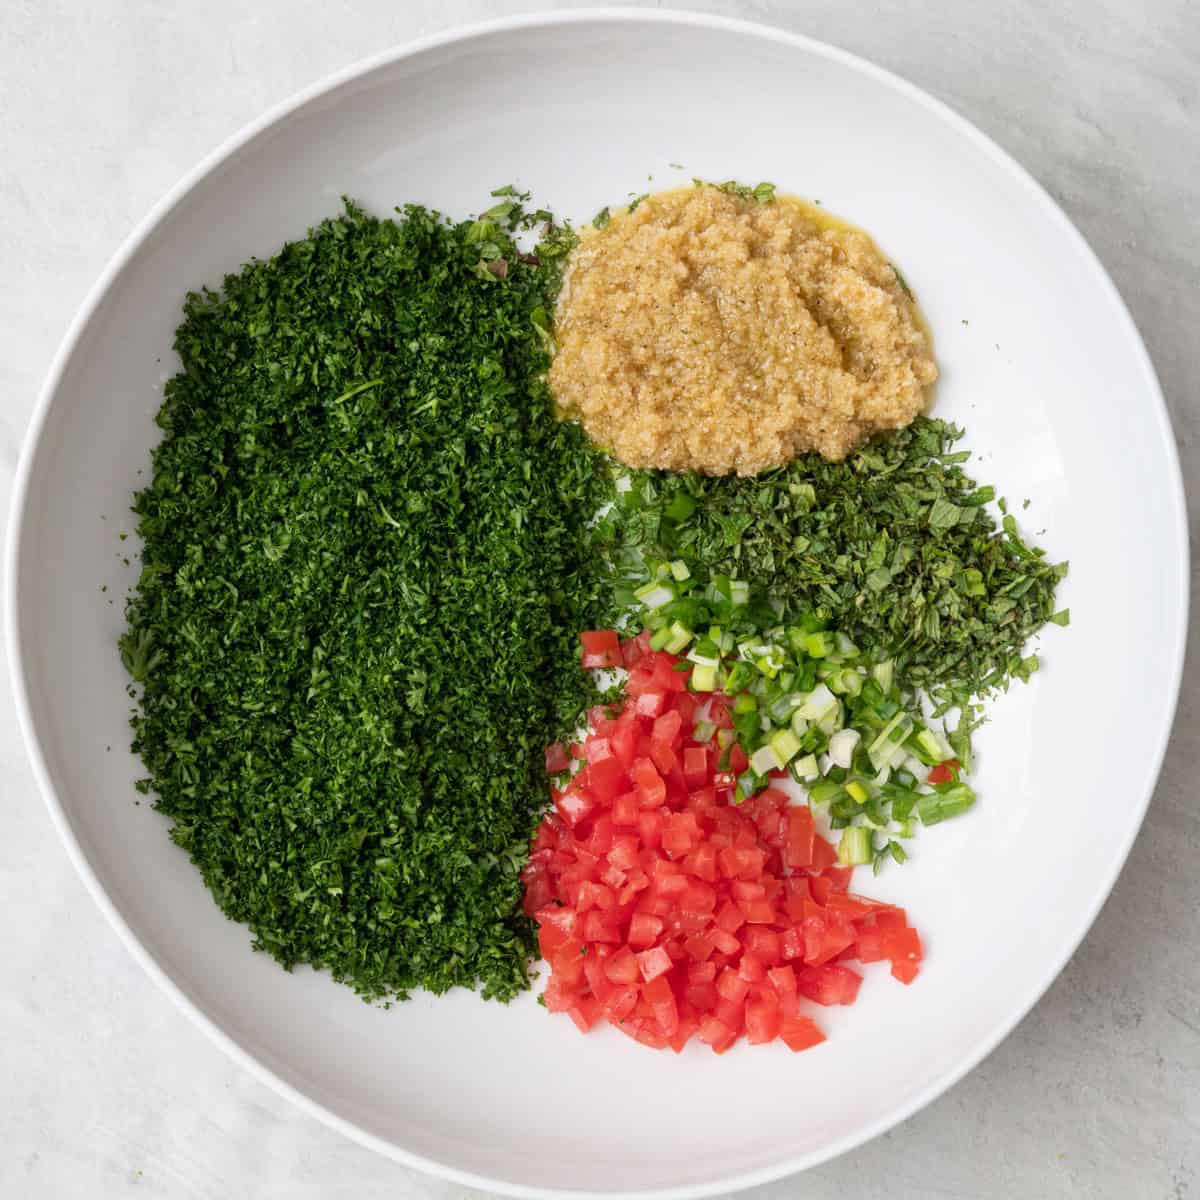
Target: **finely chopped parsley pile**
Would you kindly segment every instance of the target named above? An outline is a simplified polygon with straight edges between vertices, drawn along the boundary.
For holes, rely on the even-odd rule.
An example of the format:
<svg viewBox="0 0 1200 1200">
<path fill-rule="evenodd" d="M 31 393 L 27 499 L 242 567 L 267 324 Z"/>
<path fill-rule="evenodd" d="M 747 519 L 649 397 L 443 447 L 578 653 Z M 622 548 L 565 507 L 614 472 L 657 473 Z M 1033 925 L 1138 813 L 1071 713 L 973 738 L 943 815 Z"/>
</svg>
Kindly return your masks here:
<svg viewBox="0 0 1200 1200">
<path fill-rule="evenodd" d="M 810 456 L 761 477 L 713 479 L 624 470 L 590 445 L 578 425 L 555 418 L 545 378 L 554 350 L 551 313 L 573 236 L 507 188 L 478 220 L 454 223 L 415 205 L 379 220 L 351 205 L 270 260 L 251 262 L 214 292 L 189 295 L 175 343 L 183 366 L 166 387 L 151 483 L 135 496 L 143 563 L 120 644 L 136 703 L 132 724 L 149 791 L 226 915 L 251 927 L 255 944 L 286 966 L 311 963 L 373 1000 L 464 986 L 506 1000 L 527 986 L 537 930 L 522 910 L 522 871 L 547 800 L 544 748 L 575 730 L 599 687 L 579 666 L 579 631 L 640 621 L 630 585 L 668 561 L 688 565 L 696 578 L 747 576 L 811 622 L 836 625 L 945 703 L 969 706 L 972 699 L 1036 668 L 1020 647 L 1054 613 L 1054 587 L 1064 572 L 983 511 L 992 494 L 964 474 L 951 427 L 927 419 L 835 465 Z M 528 254 L 514 240 L 536 222 L 544 239 Z"/>
</svg>

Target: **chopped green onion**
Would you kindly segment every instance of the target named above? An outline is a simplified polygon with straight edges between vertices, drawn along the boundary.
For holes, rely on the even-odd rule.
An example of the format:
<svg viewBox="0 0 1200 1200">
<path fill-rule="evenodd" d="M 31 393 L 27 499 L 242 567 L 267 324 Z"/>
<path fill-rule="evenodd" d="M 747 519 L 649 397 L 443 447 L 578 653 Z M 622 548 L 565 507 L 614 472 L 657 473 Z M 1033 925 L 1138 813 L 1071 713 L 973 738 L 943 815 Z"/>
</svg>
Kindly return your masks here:
<svg viewBox="0 0 1200 1200">
<path fill-rule="evenodd" d="M 850 768 L 854 752 L 862 736 L 855 729 L 842 729 L 832 735 L 830 739 L 828 751 L 833 762 L 837 765 L 846 768 Z"/>
<path fill-rule="evenodd" d="M 861 826 L 853 826 L 845 829 L 838 847 L 838 861 L 844 865 L 862 865 L 870 862 L 873 854 L 871 830 Z"/>
<path fill-rule="evenodd" d="M 717 667 L 697 665 L 693 670 L 691 676 L 692 689 L 697 692 L 711 692 L 716 690 L 717 682 Z"/>
<path fill-rule="evenodd" d="M 913 728 L 913 720 L 901 709 L 886 724 L 868 748 L 868 755 L 872 764 L 876 770 L 892 765 L 903 751 L 903 747 Z"/>
<path fill-rule="evenodd" d="M 833 780 L 823 780 L 809 789 L 808 796 L 811 804 L 817 804 L 830 803 L 842 795 L 844 791 L 842 784 Z"/>
<path fill-rule="evenodd" d="M 729 595 L 732 606 L 736 607 L 748 604 L 750 597 L 750 586 L 748 582 L 732 579 L 729 583 Z"/>
<path fill-rule="evenodd" d="M 693 733 L 694 740 L 698 742 L 707 742 L 711 740 L 716 732 L 716 727 L 712 722 L 704 720 L 697 720 L 694 726 Z"/>
<path fill-rule="evenodd" d="M 800 758 L 794 759 L 790 765 L 791 774 L 798 782 L 802 782 L 819 777 L 819 770 L 816 756 L 810 753 Z"/>
<path fill-rule="evenodd" d="M 824 631 L 809 634 L 805 640 L 805 649 L 808 655 L 813 658 L 824 658 L 833 652 L 835 644 L 834 637 L 830 633 Z"/>
<path fill-rule="evenodd" d="M 844 721 L 844 711 L 840 703 L 835 700 L 833 705 L 817 723 L 817 728 L 828 736 L 832 735 L 842 728 Z"/>
<path fill-rule="evenodd" d="M 922 796 L 917 805 L 917 812 L 924 826 L 932 825 L 961 814 L 969 810 L 976 803 L 976 795 L 972 788 L 962 782 Z"/>
<path fill-rule="evenodd" d="M 836 635 L 836 642 L 838 653 L 846 658 L 858 657 L 859 653 L 859 649 L 851 639 L 844 633 L 838 632 Z"/>
<path fill-rule="evenodd" d="M 870 798 L 870 794 L 862 782 L 857 780 L 852 780 L 845 785 L 845 790 L 847 794 L 859 804 L 865 804 Z"/>
<path fill-rule="evenodd" d="M 661 651 L 666 647 L 672 636 L 672 631 L 670 625 L 664 625 L 655 631 L 650 640 L 650 648 L 654 651 Z"/>
<path fill-rule="evenodd" d="M 675 594 L 672 588 L 656 582 L 651 582 L 635 590 L 634 595 L 646 608 L 653 609 L 659 608 L 675 599 Z"/>
<path fill-rule="evenodd" d="M 668 629 L 670 636 L 664 647 L 669 653 L 677 654 L 687 647 L 693 637 L 693 632 L 677 620 Z"/>
<path fill-rule="evenodd" d="M 669 570 L 674 579 L 679 582 L 683 582 L 689 579 L 691 575 L 690 569 L 684 561 L 680 560 L 675 560 L 669 563 Z"/>
<path fill-rule="evenodd" d="M 741 692 L 735 698 L 733 708 L 734 714 L 742 714 L 750 712 L 756 712 L 758 709 L 758 702 L 754 695 L 747 692 Z"/>
<path fill-rule="evenodd" d="M 884 694 L 891 691 L 894 679 L 894 663 L 890 659 L 876 664 L 872 669 L 872 677 Z"/>
<path fill-rule="evenodd" d="M 915 741 L 921 752 L 936 764 L 953 758 L 953 751 L 944 735 L 937 731 L 923 728 L 916 735 Z"/>
<path fill-rule="evenodd" d="M 783 765 L 778 762 L 775 752 L 770 744 L 766 744 L 754 751 L 749 760 L 751 769 L 758 775 L 767 775 L 772 771 Z"/>
<path fill-rule="evenodd" d="M 859 671 L 851 666 L 841 671 L 839 677 L 840 690 L 845 694 L 855 697 L 860 694 L 863 684 L 863 678 Z"/>
<path fill-rule="evenodd" d="M 735 790 L 735 803 L 739 803 L 753 795 L 759 790 L 759 775 L 752 770 L 745 771 L 737 778 Z"/>
<path fill-rule="evenodd" d="M 776 758 L 778 767 L 783 768 L 800 751 L 801 745 L 800 740 L 788 727 L 777 731 L 772 735 L 767 744 Z"/>
<path fill-rule="evenodd" d="M 734 649 L 734 639 L 732 634 L 723 630 L 720 625 L 711 625 L 708 631 L 708 636 L 721 652 L 728 653 Z"/>
<path fill-rule="evenodd" d="M 812 720 L 820 720 L 831 708 L 837 704 L 837 699 L 829 688 L 823 682 L 813 689 L 805 699 L 798 711 L 802 717 Z"/>
</svg>

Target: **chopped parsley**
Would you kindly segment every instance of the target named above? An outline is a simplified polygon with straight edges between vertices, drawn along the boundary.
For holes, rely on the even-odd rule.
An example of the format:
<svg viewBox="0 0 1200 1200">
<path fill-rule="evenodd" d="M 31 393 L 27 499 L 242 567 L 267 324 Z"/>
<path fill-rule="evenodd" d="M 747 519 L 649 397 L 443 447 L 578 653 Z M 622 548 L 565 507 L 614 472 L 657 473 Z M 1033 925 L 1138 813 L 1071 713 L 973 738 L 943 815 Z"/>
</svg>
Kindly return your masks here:
<svg viewBox="0 0 1200 1200">
<path fill-rule="evenodd" d="M 251 262 L 214 292 L 189 295 L 176 341 L 183 368 L 166 386 L 152 481 L 135 498 L 144 560 L 121 648 L 139 700 L 132 725 L 152 793 L 222 909 L 285 966 L 310 962 L 374 999 L 463 985 L 504 1000 L 525 987 L 534 931 L 520 910 L 520 872 L 545 795 L 542 748 L 573 725 L 591 697 L 576 642 L 599 584 L 587 524 L 611 487 L 607 462 L 588 448 L 579 427 L 554 419 L 541 378 L 549 361 L 546 339 L 535 320 L 553 301 L 566 236 L 558 230 L 525 262 L 511 236 L 526 220 L 518 195 L 505 197 L 476 221 L 452 225 L 420 207 L 406 207 L 396 220 L 377 220 L 353 206 L 268 260 Z"/>
</svg>

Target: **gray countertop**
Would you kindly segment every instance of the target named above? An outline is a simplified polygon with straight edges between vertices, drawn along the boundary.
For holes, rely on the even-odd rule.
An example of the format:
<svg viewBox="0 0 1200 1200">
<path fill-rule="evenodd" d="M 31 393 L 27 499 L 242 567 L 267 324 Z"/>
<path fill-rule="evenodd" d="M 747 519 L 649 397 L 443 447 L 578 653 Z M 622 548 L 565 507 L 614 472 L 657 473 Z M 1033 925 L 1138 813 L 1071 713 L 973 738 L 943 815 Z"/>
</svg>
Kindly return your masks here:
<svg viewBox="0 0 1200 1200">
<path fill-rule="evenodd" d="M 86 895 L 42 810 L 6 690 L 0 696 L 0 783 L 6 826 L 0 846 L 0 1197 L 116 1197 L 461 1198 L 469 1193 L 381 1160 L 297 1111 L 226 1059 L 141 972 Z M 6 511 L 19 444 L 53 351 L 78 303 L 121 239 L 170 185 L 228 134 L 301 86 L 383 47 L 453 24 L 539 7 L 500 0 L 331 0 L 319 5 L 172 0 L 8 0 L 0 24 L 0 489 Z M 830 1164 L 747 1195 L 767 1197 L 1164 1197 L 1200 1196 L 1200 821 L 1196 812 L 1200 686 L 1187 675 L 1173 739 L 1148 819 L 1110 901 L 1070 965 L 1027 1019 L 985 1062 L 940 1100 L 881 1139 Z M 1190 0 L 939 3 L 934 0 L 748 0 L 692 6 L 787 26 L 869 57 L 926 88 L 980 126 L 1034 173 L 1076 221 L 1114 277 L 1145 336 L 1167 393 L 1195 516 L 1200 480 L 1200 8 Z"/>
</svg>

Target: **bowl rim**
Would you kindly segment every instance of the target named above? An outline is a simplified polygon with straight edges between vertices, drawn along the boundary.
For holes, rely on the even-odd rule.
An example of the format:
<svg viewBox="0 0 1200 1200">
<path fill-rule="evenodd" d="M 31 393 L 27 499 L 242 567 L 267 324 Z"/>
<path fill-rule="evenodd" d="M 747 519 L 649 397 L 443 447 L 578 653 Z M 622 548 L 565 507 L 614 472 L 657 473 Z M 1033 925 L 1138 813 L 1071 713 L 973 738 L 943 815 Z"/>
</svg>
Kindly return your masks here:
<svg viewBox="0 0 1200 1200">
<path fill-rule="evenodd" d="M 1122 871 L 1156 788 L 1173 727 L 1182 679 L 1188 627 L 1190 554 L 1182 473 L 1167 405 L 1150 356 L 1128 308 L 1098 256 L 1054 199 L 1016 160 L 979 129 L 940 100 L 895 73 L 828 43 L 763 23 L 684 10 L 594 7 L 574 10 L 539 11 L 462 25 L 400 44 L 339 69 L 272 106 L 210 151 L 159 200 L 123 241 L 85 297 L 54 356 L 24 438 L 14 482 L 5 550 L 5 631 L 12 689 L 22 740 L 49 814 L 82 882 L 134 958 L 183 1013 L 235 1062 L 308 1114 L 360 1144 L 402 1164 L 465 1186 L 542 1200 L 592 1200 L 601 1195 L 619 1195 L 630 1200 L 687 1200 L 762 1185 L 830 1160 L 874 1138 L 916 1113 L 959 1081 L 1002 1042 L 1054 982 L 1089 931 Z M 512 1180 L 481 1175 L 408 1150 L 332 1112 L 283 1079 L 233 1039 L 187 995 L 137 938 L 104 888 L 83 851 L 55 788 L 34 726 L 20 635 L 21 614 L 18 582 L 33 463 L 62 378 L 87 327 L 123 269 L 186 195 L 248 142 L 305 105 L 377 69 L 448 45 L 526 29 L 590 23 L 682 26 L 758 38 L 825 58 L 880 83 L 914 102 L 969 141 L 1019 184 L 1083 259 L 1124 325 L 1153 405 L 1150 416 L 1163 445 L 1167 467 L 1166 486 L 1177 554 L 1183 566 L 1172 655 L 1175 665 L 1167 684 L 1170 715 L 1147 759 L 1153 764 L 1145 792 L 1136 801 L 1137 816 L 1107 878 L 1102 879 L 1083 915 L 1067 929 L 1047 970 L 1030 984 L 1012 1010 L 969 1055 L 883 1117 L 818 1151 L 785 1157 L 770 1165 L 687 1185 L 611 1192 L 524 1186 Z"/>
</svg>

